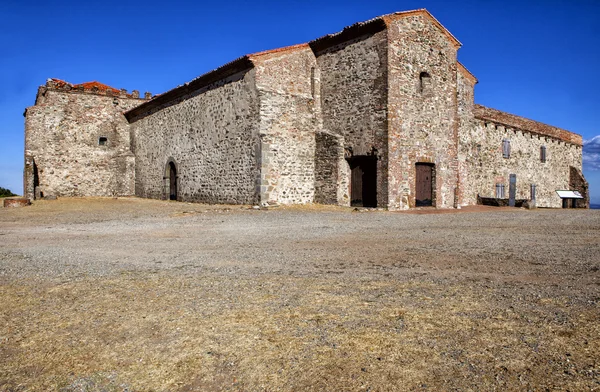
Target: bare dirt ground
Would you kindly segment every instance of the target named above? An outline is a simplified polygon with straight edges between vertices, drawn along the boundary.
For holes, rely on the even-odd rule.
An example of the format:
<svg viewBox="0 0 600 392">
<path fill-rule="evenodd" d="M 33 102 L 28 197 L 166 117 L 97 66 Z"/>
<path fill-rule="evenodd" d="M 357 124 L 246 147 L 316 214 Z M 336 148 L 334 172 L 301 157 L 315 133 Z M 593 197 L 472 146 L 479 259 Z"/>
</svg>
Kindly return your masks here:
<svg viewBox="0 0 600 392">
<path fill-rule="evenodd" d="M 236 206 L 216 206 L 134 199 L 63 199 L 37 202 L 28 208 L 0 209 L 0 391 L 303 391 L 600 390 L 600 210 L 537 210 L 478 208 L 433 213 L 429 210 L 401 213 L 380 211 L 357 212 L 344 208 L 314 206 L 257 210 Z"/>
</svg>

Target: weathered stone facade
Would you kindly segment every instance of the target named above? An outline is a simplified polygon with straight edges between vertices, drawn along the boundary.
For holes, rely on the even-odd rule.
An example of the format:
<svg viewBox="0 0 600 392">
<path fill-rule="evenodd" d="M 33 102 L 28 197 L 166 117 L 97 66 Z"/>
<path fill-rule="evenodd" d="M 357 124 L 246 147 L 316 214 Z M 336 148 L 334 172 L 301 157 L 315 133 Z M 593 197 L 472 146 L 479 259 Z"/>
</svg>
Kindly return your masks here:
<svg viewBox="0 0 600 392">
<path fill-rule="evenodd" d="M 535 185 L 536 193 L 535 198 L 537 207 L 561 207 L 562 203 L 555 190 L 571 189 L 569 184 L 571 167 L 582 169 L 582 156 L 581 139 L 577 140 L 576 135 L 566 134 L 561 130 L 549 127 L 539 128 L 535 131 L 537 124 L 526 124 L 531 121 L 478 105 L 476 105 L 474 112 L 474 125 L 464 137 L 461 147 L 466 158 L 468 190 L 464 204 L 473 204 L 475 200 L 469 198 L 478 195 L 485 197 L 495 197 L 496 184 L 501 185 L 506 189 L 506 197 L 508 197 L 509 177 L 513 173 L 517 179 L 516 199 L 531 199 L 531 184 Z M 503 142 L 507 140 L 511 150 L 507 157 L 503 152 Z M 545 149 L 545 160 L 541 156 L 542 148 Z M 553 136 L 551 130 L 557 130 Z"/>
<path fill-rule="evenodd" d="M 24 195 L 31 199 L 47 196 L 97 196 L 130 195 L 134 193 L 134 176 L 135 158 L 130 147 L 130 127 L 122 113 L 144 102 L 135 91 L 130 94 L 123 90 L 117 90 L 96 82 L 74 85 L 55 79 L 49 79 L 45 85 L 39 88 L 35 105 L 27 109 L 25 115 L 25 160 Z"/>
<path fill-rule="evenodd" d="M 304 44 L 244 56 L 196 79 L 143 103 L 131 96 L 115 98 L 112 91 L 104 96 L 61 90 L 51 85 L 42 88 L 47 95 L 26 112 L 26 179 L 28 195 L 35 194 L 34 185 L 45 192 L 60 195 L 133 194 L 144 197 L 216 203 L 263 204 L 318 203 L 385 207 L 393 210 L 425 205 L 448 209 L 477 203 L 480 197 L 507 197 L 510 177 L 516 178 L 516 199 L 531 199 L 533 189 L 537 207 L 561 207 L 556 189 L 578 189 L 587 199 L 587 184 L 581 173 L 581 137 L 571 132 L 474 104 L 475 77 L 456 59 L 461 43 L 424 9 L 390 14 L 348 27 L 342 31 Z M 108 135 L 111 145 L 98 147 L 99 134 Z M 38 168 L 38 175 L 33 174 L 33 161 Z"/>
</svg>

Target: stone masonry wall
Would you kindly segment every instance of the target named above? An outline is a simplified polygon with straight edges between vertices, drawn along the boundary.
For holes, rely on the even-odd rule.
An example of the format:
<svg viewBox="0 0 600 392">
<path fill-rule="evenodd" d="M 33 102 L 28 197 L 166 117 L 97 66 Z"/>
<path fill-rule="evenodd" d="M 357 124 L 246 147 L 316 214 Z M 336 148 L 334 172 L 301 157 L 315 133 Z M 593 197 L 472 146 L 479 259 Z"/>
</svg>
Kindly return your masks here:
<svg viewBox="0 0 600 392">
<path fill-rule="evenodd" d="M 40 87 L 36 105 L 27 109 L 25 123 L 25 168 L 24 183 L 26 196 L 33 199 L 35 195 L 34 182 L 34 163 L 37 168 L 37 176 L 39 180 L 38 196 L 95 196 L 134 195 L 134 157 L 130 150 L 130 136 L 128 123 L 122 113 L 138 105 L 144 101 L 123 93 L 100 94 L 97 90 L 70 89 L 72 85 L 62 82 L 65 89 L 57 88 L 49 80 L 48 85 Z M 106 145 L 99 145 L 100 137 L 106 138 Z"/>
<path fill-rule="evenodd" d="M 377 206 L 387 206 L 387 51 L 387 35 L 385 30 L 376 33 L 364 35 L 340 44 L 332 46 L 316 54 L 321 76 L 321 98 L 324 130 L 340 135 L 344 138 L 345 148 L 355 156 L 376 153 L 378 157 L 377 166 Z M 340 171 L 345 178 L 339 179 L 340 186 L 347 186 L 341 193 L 349 195 L 350 169 Z M 342 198 L 341 202 L 348 203 L 350 198 Z"/>
<path fill-rule="evenodd" d="M 439 208 L 451 208 L 454 204 L 454 194 L 457 183 L 457 63 L 456 56 L 457 46 L 433 20 L 422 13 L 396 18 L 392 17 L 387 19 L 389 50 L 388 58 L 389 76 L 388 104 L 389 108 L 388 124 L 389 152 L 389 209 L 403 209 L 415 206 L 416 162 L 426 162 L 435 164 L 435 173 L 436 183 L 434 189 L 435 206 Z M 421 83 L 421 73 L 427 73 L 427 78 Z"/>
<path fill-rule="evenodd" d="M 344 141 L 343 136 L 324 131 L 318 131 L 316 135 L 315 168 L 315 203 L 341 205 L 346 205 L 349 203 L 348 184 L 343 182 L 347 177 L 344 170 L 346 166 L 344 150 Z"/>
<path fill-rule="evenodd" d="M 467 163 L 472 151 L 470 148 L 471 142 L 470 138 L 473 129 L 477 124 L 474 117 L 474 80 L 470 80 L 465 74 L 464 70 L 459 70 L 457 77 L 457 90 L 458 96 L 457 100 L 458 130 L 458 175 L 459 183 L 458 206 L 475 205 L 477 202 L 477 192 L 474 188 L 474 182 L 470 180 L 472 173 L 471 165 Z"/>
<path fill-rule="evenodd" d="M 259 177 L 259 101 L 255 87 L 254 70 L 250 69 L 226 78 L 188 94 L 178 103 L 164 108 L 135 120 L 131 124 L 134 134 L 134 150 L 136 158 L 136 196 L 149 198 L 164 199 L 168 197 L 168 177 L 165 173 L 169 161 L 174 161 L 177 171 L 178 200 L 212 203 L 243 204 L 259 203 L 257 188 Z"/>
<path fill-rule="evenodd" d="M 536 206 L 541 207 L 551 207 L 560 208 L 562 203 L 555 190 L 569 189 L 570 166 L 580 168 L 582 164 L 582 150 L 580 146 L 551 137 L 545 136 L 477 118 L 470 134 L 461 138 L 461 148 L 464 152 L 469 173 L 468 184 L 465 190 L 465 202 L 470 202 L 479 195 L 485 197 L 496 197 L 496 184 L 504 184 L 506 198 L 508 198 L 510 174 L 516 174 L 517 186 L 516 199 L 530 199 L 530 184 L 536 184 Z M 503 158 L 503 139 L 510 140 L 510 158 Z M 540 146 L 546 146 L 546 163 L 540 160 Z"/>
<path fill-rule="evenodd" d="M 319 74 L 314 56 L 307 44 L 287 48 L 250 56 L 255 67 L 256 82 L 260 103 L 261 176 L 260 189 L 260 204 L 300 204 L 314 202 L 315 180 L 315 131 L 321 127 L 320 101 L 318 96 L 319 86 Z"/>
</svg>

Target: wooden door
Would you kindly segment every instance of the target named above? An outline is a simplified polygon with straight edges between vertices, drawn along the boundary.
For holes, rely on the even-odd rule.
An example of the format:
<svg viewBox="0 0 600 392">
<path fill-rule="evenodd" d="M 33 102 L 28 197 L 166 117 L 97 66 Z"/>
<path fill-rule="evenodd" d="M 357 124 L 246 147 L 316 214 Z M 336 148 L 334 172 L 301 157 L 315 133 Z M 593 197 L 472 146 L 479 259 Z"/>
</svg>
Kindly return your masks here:
<svg viewBox="0 0 600 392">
<path fill-rule="evenodd" d="M 350 164 L 351 170 L 351 206 L 362 206 L 363 204 L 362 191 L 363 193 L 363 186 L 362 182 L 363 176 L 363 167 L 359 163 L 357 159 L 353 159 Z"/>
<path fill-rule="evenodd" d="M 426 163 L 416 163 L 416 187 L 415 191 L 416 195 L 416 206 L 433 206 L 433 165 Z"/>
<path fill-rule="evenodd" d="M 357 156 L 350 159 L 349 161 L 351 172 L 351 206 L 377 207 L 377 161 L 376 157 L 370 156 Z"/>
</svg>

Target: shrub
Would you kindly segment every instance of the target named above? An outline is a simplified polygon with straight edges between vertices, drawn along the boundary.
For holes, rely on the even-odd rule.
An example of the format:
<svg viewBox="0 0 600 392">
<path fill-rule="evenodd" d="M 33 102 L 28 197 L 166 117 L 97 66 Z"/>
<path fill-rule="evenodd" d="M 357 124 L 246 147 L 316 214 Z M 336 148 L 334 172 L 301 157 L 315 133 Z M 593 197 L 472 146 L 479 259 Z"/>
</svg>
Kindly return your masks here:
<svg viewBox="0 0 600 392">
<path fill-rule="evenodd" d="M 17 195 L 13 193 L 8 189 L 1 187 L 0 188 L 0 197 L 4 197 L 17 196 Z"/>
</svg>

